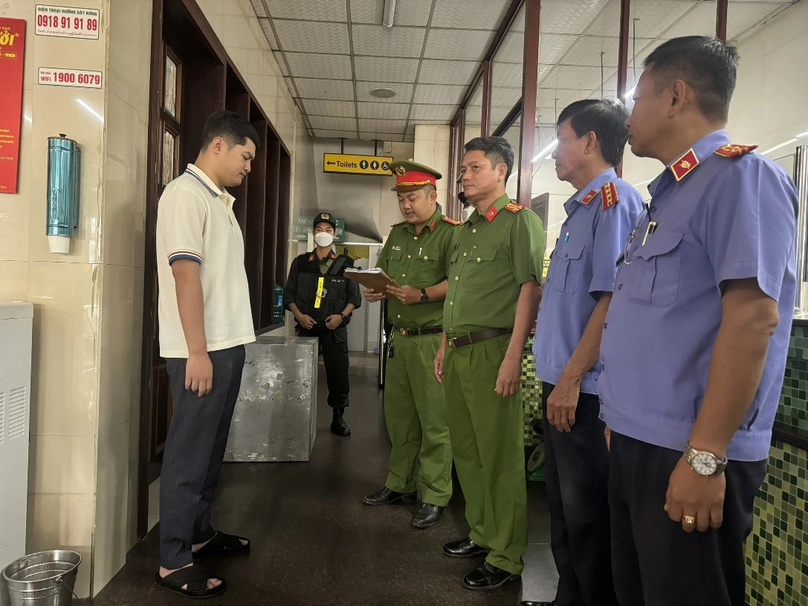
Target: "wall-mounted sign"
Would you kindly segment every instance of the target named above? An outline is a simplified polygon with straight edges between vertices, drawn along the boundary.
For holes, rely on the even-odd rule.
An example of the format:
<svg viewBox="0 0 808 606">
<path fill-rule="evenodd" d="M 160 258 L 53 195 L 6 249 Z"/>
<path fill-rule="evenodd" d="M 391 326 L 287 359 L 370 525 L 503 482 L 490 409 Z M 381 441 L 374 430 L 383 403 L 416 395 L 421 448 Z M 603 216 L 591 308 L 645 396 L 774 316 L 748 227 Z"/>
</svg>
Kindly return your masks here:
<svg viewBox="0 0 808 606">
<path fill-rule="evenodd" d="M 38 84 L 43 85 L 60 86 L 86 88 L 95 88 L 100 89 L 102 86 L 102 72 L 93 70 L 83 70 L 43 67 L 38 68 Z"/>
<path fill-rule="evenodd" d="M 323 161 L 323 171 L 329 173 L 338 173 L 387 176 L 391 176 L 390 165 L 393 161 L 393 157 L 384 157 L 360 155 L 353 155 L 324 153 Z"/>
<path fill-rule="evenodd" d="M 0 193 L 16 193 L 18 184 L 18 170 L 22 113 L 22 99 L 24 64 L 25 28 L 25 20 L 0 18 L 0 81 L 3 91 L 0 95 Z"/>
<path fill-rule="evenodd" d="M 312 225 L 314 218 L 313 216 L 298 216 L 294 222 L 293 227 L 293 239 L 299 241 L 306 241 L 309 233 L 312 233 Z M 335 242 L 338 243 L 344 242 L 344 227 L 345 223 L 344 218 L 335 218 L 336 226 Z"/>
<path fill-rule="evenodd" d="M 36 5 L 36 25 L 35 34 L 41 36 L 64 37 L 78 39 L 99 40 L 100 11 L 96 9 L 43 5 Z"/>
</svg>

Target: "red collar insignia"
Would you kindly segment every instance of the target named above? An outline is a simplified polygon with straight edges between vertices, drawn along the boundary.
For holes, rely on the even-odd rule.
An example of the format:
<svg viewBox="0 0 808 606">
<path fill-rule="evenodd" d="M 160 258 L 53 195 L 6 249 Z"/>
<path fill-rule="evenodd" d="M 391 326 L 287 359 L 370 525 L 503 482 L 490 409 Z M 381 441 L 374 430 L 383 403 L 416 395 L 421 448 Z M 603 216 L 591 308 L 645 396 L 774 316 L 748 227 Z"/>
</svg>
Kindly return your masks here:
<svg viewBox="0 0 808 606">
<path fill-rule="evenodd" d="M 588 192 L 581 200 L 580 203 L 586 206 L 589 205 L 592 200 L 596 197 L 598 193 L 597 191 L 593 189 Z"/>
<path fill-rule="evenodd" d="M 499 211 L 496 208 L 493 204 L 492 205 L 484 215 L 486 219 L 487 219 L 489 223 L 496 217 Z"/>
<path fill-rule="evenodd" d="M 670 166 L 671 170 L 676 180 L 680 181 L 696 168 L 700 162 L 693 149 L 692 148 L 683 155 Z"/>
<path fill-rule="evenodd" d="M 607 182 L 601 189 L 602 205 L 602 209 L 605 210 L 617 204 L 619 200 L 618 193 L 615 184 L 612 182 Z"/>
</svg>

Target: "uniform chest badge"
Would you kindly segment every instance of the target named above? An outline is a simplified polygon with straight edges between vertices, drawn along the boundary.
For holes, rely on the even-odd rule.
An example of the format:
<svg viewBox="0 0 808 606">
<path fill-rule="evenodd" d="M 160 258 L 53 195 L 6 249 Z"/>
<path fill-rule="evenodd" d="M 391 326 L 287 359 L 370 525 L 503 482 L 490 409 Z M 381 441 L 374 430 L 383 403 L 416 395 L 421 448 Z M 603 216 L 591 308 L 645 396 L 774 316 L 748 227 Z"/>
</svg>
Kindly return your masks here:
<svg viewBox="0 0 808 606">
<path fill-rule="evenodd" d="M 593 189 L 588 192 L 581 200 L 581 204 L 588 206 L 591 202 L 597 195 L 598 191 Z"/>
<path fill-rule="evenodd" d="M 676 180 L 680 181 L 696 168 L 700 162 L 693 149 L 692 148 L 683 155 L 671 165 L 671 170 Z"/>
</svg>

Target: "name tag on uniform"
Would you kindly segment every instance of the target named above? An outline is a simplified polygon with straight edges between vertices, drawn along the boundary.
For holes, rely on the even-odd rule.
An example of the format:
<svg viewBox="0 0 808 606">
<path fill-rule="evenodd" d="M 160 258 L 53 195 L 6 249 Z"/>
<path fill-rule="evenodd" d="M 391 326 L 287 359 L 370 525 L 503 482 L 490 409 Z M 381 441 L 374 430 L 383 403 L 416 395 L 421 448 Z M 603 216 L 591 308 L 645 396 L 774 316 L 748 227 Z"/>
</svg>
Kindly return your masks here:
<svg viewBox="0 0 808 606">
<path fill-rule="evenodd" d="M 397 251 L 402 250 L 402 247 L 400 246 L 393 246 L 392 249 Z"/>
</svg>

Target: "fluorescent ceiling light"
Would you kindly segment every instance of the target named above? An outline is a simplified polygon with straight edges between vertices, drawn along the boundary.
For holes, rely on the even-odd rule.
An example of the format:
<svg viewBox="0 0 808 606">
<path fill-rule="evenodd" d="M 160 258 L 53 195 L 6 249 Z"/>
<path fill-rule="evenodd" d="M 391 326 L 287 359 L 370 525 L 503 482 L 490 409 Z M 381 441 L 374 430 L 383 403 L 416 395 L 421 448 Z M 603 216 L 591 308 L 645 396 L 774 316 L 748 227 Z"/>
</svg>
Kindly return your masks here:
<svg viewBox="0 0 808 606">
<path fill-rule="evenodd" d="M 797 142 L 798 138 L 792 138 L 778 145 L 772 147 L 760 153 L 763 155 L 769 154 L 769 153 L 786 146 L 791 144 Z"/>
<path fill-rule="evenodd" d="M 394 23 L 394 17 L 396 5 L 396 0 L 385 0 L 383 10 L 383 14 L 382 25 L 388 28 L 392 28 Z"/>
<path fill-rule="evenodd" d="M 103 123 L 105 118 L 88 105 L 87 103 L 80 99 L 76 101 L 90 113 L 96 117 L 99 121 Z"/>
<path fill-rule="evenodd" d="M 808 131 L 806 131 L 804 132 L 797 135 L 796 134 L 797 138 L 802 138 L 808 136 Z"/>
<path fill-rule="evenodd" d="M 552 152 L 558 144 L 558 140 L 554 139 L 551 143 L 540 152 L 533 160 L 534 163 L 540 159 L 544 158 L 548 154 Z"/>
</svg>

